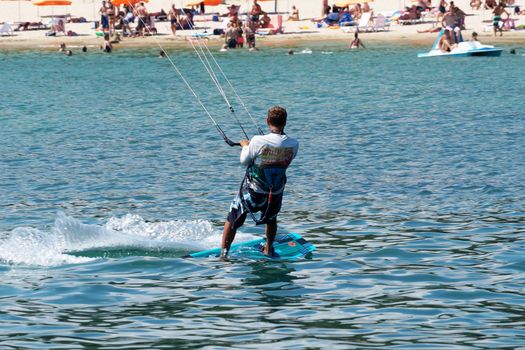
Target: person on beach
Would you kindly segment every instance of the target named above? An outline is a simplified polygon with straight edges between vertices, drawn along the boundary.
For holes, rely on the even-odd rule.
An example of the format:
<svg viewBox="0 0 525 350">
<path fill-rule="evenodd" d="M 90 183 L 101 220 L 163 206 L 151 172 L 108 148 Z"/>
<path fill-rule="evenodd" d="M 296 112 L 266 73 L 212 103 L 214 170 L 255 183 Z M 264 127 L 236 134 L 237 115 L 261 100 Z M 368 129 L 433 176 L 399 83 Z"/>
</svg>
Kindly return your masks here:
<svg viewBox="0 0 525 350">
<path fill-rule="evenodd" d="M 82 47 L 82 52 L 86 53 L 87 51 L 87 47 L 85 46 Z"/>
<path fill-rule="evenodd" d="M 115 31 L 116 13 L 114 5 L 110 2 L 109 3 L 107 7 L 108 25 L 109 32 L 112 33 Z"/>
<path fill-rule="evenodd" d="M 133 23 L 135 19 L 133 12 L 130 7 L 125 7 L 125 16 L 124 16 L 122 29 L 123 31 L 123 35 L 126 36 L 128 35 L 131 36 L 133 35 L 133 32 L 130 26 L 130 23 Z"/>
<path fill-rule="evenodd" d="M 502 14 L 505 13 L 507 17 L 507 21 L 510 17 L 510 14 L 505 10 L 505 6 L 504 2 L 501 2 L 494 8 L 493 13 L 493 22 L 494 36 L 497 36 L 497 31 L 499 30 L 501 37 L 503 34 L 503 26 L 500 26 L 500 21 L 502 21 Z"/>
<path fill-rule="evenodd" d="M 465 30 L 465 23 L 466 13 L 458 7 L 454 5 L 453 5 L 454 11 L 455 14 L 457 19 L 457 23 L 460 28 L 460 30 Z M 452 5 L 454 3 L 452 1 L 451 3 Z"/>
<path fill-rule="evenodd" d="M 253 51 L 257 49 L 255 47 L 256 41 L 255 31 L 256 32 L 255 26 L 255 22 L 250 21 L 247 21 L 244 27 L 244 31 L 246 39 L 246 43 L 247 43 L 249 49 Z"/>
<path fill-rule="evenodd" d="M 227 26 L 224 37 L 225 37 L 225 43 L 229 49 L 234 49 L 237 47 L 238 39 L 238 32 L 236 23 L 229 22 Z"/>
<path fill-rule="evenodd" d="M 263 12 L 263 16 L 260 19 L 259 27 L 262 28 L 269 28 L 271 21 L 271 19 L 266 12 Z"/>
<path fill-rule="evenodd" d="M 473 32 L 472 35 L 471 42 L 479 42 L 478 38 L 478 34 L 477 32 Z"/>
<path fill-rule="evenodd" d="M 253 5 L 250 12 L 250 20 L 257 23 L 259 22 L 259 18 L 262 13 L 262 9 L 260 5 L 258 4 L 257 0 L 254 0 Z"/>
<path fill-rule="evenodd" d="M 244 46 L 244 38 L 243 34 L 244 34 L 242 27 L 242 25 L 236 25 L 237 35 L 237 43 L 236 48 L 243 48 Z"/>
<path fill-rule="evenodd" d="M 292 7 L 292 14 L 288 17 L 288 21 L 298 21 L 300 20 L 299 15 L 299 11 L 294 4 Z"/>
<path fill-rule="evenodd" d="M 168 14 L 168 17 L 170 21 L 172 34 L 175 36 L 176 35 L 178 19 L 178 12 L 174 3 L 172 6 Z"/>
<path fill-rule="evenodd" d="M 134 16 L 138 17 L 138 21 L 136 29 L 138 35 L 144 37 L 146 28 L 146 25 L 149 21 L 148 17 L 149 15 L 147 10 L 142 1 L 138 6 L 135 7 Z"/>
<path fill-rule="evenodd" d="M 100 24 L 102 28 L 102 31 L 105 31 L 109 29 L 109 22 L 108 9 L 106 3 L 106 1 L 102 1 L 102 5 L 100 9 L 99 8 L 99 13 L 101 17 L 101 22 Z"/>
<path fill-rule="evenodd" d="M 442 29 L 442 27 L 433 27 L 423 30 L 417 30 L 417 33 L 433 33 L 440 32 Z"/>
<path fill-rule="evenodd" d="M 363 12 L 360 4 L 358 2 L 350 11 L 350 12 L 352 16 L 355 20 L 359 20 L 361 17 Z"/>
<path fill-rule="evenodd" d="M 358 37 L 358 32 L 355 32 L 353 41 L 351 43 L 349 48 L 352 49 L 356 49 L 361 48 L 359 47 L 365 48 L 364 44 L 363 43 Z"/>
<path fill-rule="evenodd" d="M 241 140 L 240 144 L 242 148 L 240 159 L 241 164 L 247 167 L 246 175 L 243 187 L 231 204 L 224 227 L 221 248 L 221 257 L 226 258 L 236 234 L 237 229 L 243 225 L 248 213 L 262 212 L 262 217 L 256 224 L 266 224 L 266 245 L 263 251 L 264 255 L 273 256 L 273 243 L 277 230 L 277 216 L 280 211 L 286 180 L 286 170 L 293 160 L 298 152 L 299 142 L 283 133 L 287 122 L 287 112 L 283 107 L 275 106 L 268 110 L 266 122 L 271 133 L 264 135 L 256 135 L 250 140 Z"/>
<path fill-rule="evenodd" d="M 444 0 L 440 0 L 438 7 L 438 12 L 436 16 L 436 24 L 439 24 L 441 21 L 446 12 L 446 8 L 448 5 L 448 3 Z"/>
<path fill-rule="evenodd" d="M 489 9 L 494 9 L 497 5 L 497 4 L 496 0 L 485 0 L 485 2 L 484 9 L 488 10 Z"/>
<path fill-rule="evenodd" d="M 59 47 L 59 50 L 57 51 L 61 52 L 65 52 L 66 50 L 66 45 L 65 43 L 61 43 Z"/>
<path fill-rule="evenodd" d="M 481 0 L 471 0 L 470 3 L 471 9 L 474 10 L 479 10 L 481 8 L 481 4 L 482 6 Z"/>
</svg>

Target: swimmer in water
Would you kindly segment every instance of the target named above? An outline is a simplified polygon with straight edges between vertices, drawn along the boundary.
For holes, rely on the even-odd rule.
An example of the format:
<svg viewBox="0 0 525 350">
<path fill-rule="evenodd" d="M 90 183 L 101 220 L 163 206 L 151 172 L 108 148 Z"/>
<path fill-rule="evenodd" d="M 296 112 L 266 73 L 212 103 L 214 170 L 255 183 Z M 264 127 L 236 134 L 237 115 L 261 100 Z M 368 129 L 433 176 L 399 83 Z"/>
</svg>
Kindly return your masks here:
<svg viewBox="0 0 525 350">
<path fill-rule="evenodd" d="M 350 49 L 354 49 L 362 47 L 362 48 L 366 48 L 365 47 L 363 43 L 358 37 L 358 33 L 356 32 L 354 35 L 354 39 L 351 43 L 350 45 Z"/>
</svg>

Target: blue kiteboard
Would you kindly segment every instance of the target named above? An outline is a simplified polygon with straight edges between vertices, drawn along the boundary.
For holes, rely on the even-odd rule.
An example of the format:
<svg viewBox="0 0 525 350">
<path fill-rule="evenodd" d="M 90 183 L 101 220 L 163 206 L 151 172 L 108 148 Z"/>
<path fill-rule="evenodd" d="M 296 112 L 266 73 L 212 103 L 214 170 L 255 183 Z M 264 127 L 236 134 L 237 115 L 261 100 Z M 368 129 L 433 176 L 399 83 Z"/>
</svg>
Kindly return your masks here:
<svg viewBox="0 0 525 350">
<path fill-rule="evenodd" d="M 281 234 L 276 236 L 273 244 L 274 254 L 270 257 L 264 254 L 263 251 L 267 240 L 264 238 L 233 244 L 230 247 L 229 257 L 253 259 L 255 260 L 266 259 L 273 259 L 294 260 L 308 256 L 315 250 L 315 246 L 304 239 L 301 235 L 293 233 Z M 221 247 L 213 249 L 197 252 L 186 255 L 185 258 L 219 257 L 221 252 Z"/>
</svg>

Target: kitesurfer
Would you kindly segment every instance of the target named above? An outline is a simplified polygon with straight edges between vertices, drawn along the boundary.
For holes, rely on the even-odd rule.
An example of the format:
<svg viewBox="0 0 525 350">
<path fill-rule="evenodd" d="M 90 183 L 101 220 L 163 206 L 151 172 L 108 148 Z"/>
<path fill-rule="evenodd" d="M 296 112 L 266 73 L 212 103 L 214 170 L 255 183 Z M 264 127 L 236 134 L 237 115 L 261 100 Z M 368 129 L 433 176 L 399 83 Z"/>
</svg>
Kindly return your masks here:
<svg viewBox="0 0 525 350">
<path fill-rule="evenodd" d="M 233 241 L 238 228 L 242 226 L 249 212 L 257 224 L 266 224 L 266 244 L 263 253 L 269 256 L 273 253 L 272 246 L 277 230 L 277 216 L 281 208 L 283 193 L 286 181 L 286 170 L 296 156 L 299 144 L 297 140 L 288 136 L 284 132 L 287 119 L 287 112 L 283 107 L 275 106 L 268 110 L 266 122 L 269 128 L 270 134 L 254 136 L 251 140 L 241 140 L 240 144 L 242 148 L 240 159 L 241 164 L 247 167 L 246 174 L 238 194 L 231 204 L 223 232 L 221 249 L 221 257 L 226 257 Z M 261 212 L 261 217 L 257 220 L 252 213 Z"/>
</svg>

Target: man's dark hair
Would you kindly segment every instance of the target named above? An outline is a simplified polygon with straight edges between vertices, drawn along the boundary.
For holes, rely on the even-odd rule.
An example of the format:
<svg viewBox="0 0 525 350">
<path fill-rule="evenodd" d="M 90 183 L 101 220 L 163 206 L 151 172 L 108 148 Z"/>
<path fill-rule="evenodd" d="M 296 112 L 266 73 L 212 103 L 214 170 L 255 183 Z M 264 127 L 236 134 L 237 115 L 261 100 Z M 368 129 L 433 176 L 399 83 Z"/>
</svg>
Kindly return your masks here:
<svg viewBox="0 0 525 350">
<path fill-rule="evenodd" d="M 267 114 L 269 124 L 273 125 L 274 126 L 283 128 L 286 124 L 287 118 L 287 111 L 283 108 L 279 106 L 273 106 L 275 107 L 271 107 L 268 111 L 268 116 Z"/>
</svg>

